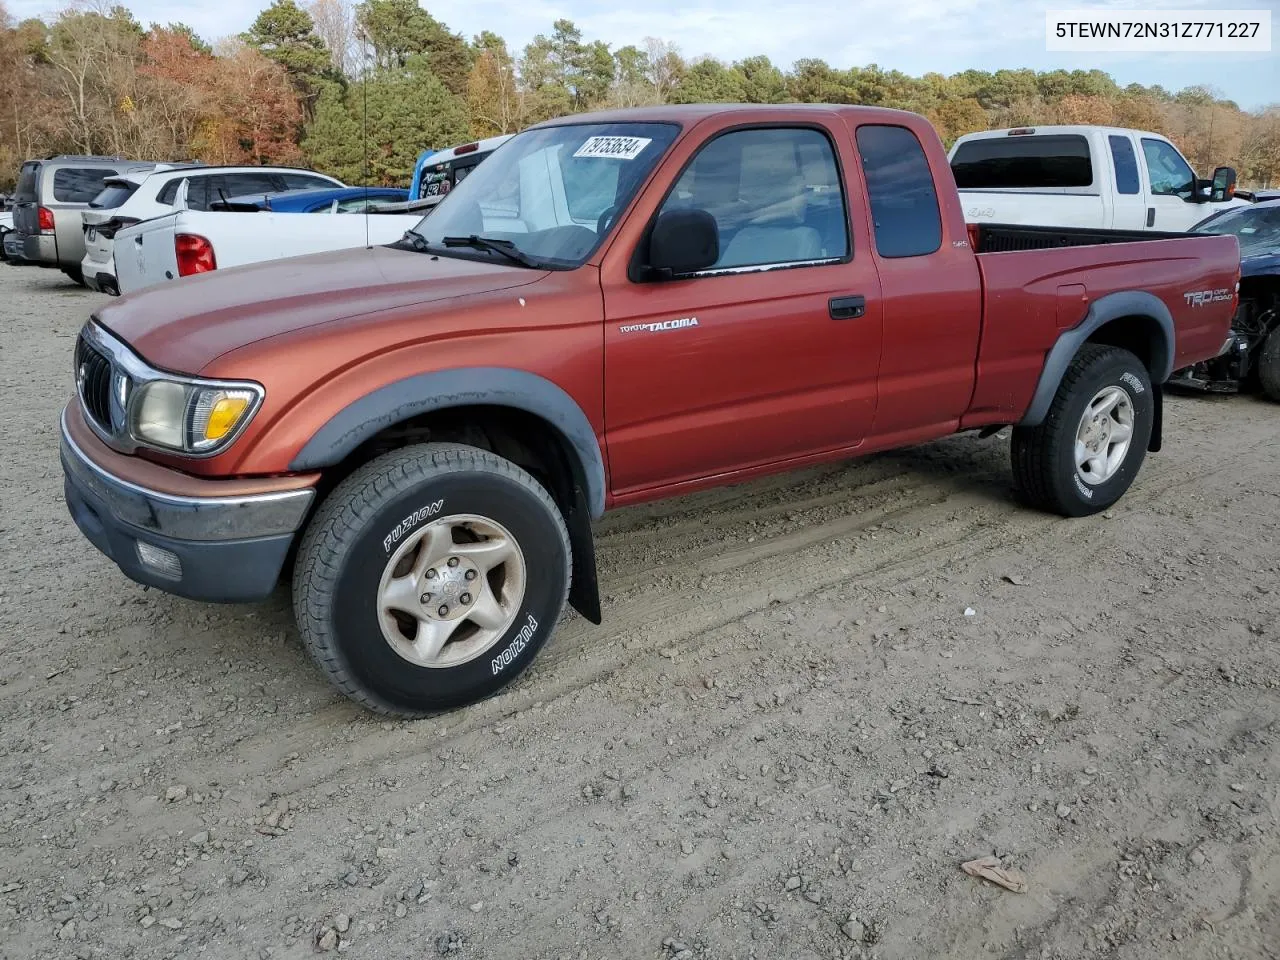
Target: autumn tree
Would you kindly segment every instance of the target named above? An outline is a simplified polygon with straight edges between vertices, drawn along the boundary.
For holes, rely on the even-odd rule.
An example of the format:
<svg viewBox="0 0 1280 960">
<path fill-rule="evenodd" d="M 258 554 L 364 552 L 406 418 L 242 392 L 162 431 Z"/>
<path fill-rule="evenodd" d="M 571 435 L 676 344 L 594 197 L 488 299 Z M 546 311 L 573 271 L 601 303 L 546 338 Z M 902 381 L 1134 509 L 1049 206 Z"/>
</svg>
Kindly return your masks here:
<svg viewBox="0 0 1280 960">
<path fill-rule="evenodd" d="M 250 164 L 295 163 L 302 157 L 296 137 L 304 116 L 294 86 L 284 68 L 253 47 L 240 42 L 229 42 L 217 51 L 219 61 L 212 92 L 215 110 L 202 124 L 194 140 L 195 149 L 203 159 L 213 163 Z"/>
<path fill-rule="evenodd" d="M 514 62 L 503 39 L 495 34 L 487 31 L 474 38 L 475 57 L 468 80 L 466 98 L 474 136 L 483 137 L 516 132 L 523 117 L 523 104 Z"/>
</svg>

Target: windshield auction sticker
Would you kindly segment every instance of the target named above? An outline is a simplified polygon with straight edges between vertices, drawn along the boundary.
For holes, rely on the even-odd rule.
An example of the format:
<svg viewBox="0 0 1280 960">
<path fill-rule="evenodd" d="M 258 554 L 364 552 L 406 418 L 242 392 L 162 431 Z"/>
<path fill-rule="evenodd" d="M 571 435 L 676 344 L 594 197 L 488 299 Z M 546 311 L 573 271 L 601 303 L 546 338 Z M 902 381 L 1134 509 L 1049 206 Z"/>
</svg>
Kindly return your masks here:
<svg viewBox="0 0 1280 960">
<path fill-rule="evenodd" d="M 625 160 L 635 159 L 652 141 L 648 138 L 617 136 L 591 136 L 572 155 L 576 158 L 609 158 Z"/>
</svg>

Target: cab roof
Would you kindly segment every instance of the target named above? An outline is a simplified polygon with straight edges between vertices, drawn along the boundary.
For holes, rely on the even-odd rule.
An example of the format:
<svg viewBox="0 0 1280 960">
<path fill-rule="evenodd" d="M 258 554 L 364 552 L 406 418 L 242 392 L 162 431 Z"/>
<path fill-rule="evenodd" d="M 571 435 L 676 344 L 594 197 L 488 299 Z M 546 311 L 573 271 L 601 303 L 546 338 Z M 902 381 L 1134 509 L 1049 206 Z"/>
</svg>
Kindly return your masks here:
<svg viewBox="0 0 1280 960">
<path fill-rule="evenodd" d="M 749 122 L 754 118 L 777 118 L 780 114 L 801 117 L 807 114 L 815 116 L 840 116 L 864 123 L 880 121 L 901 124 L 908 118 L 915 122 L 927 122 L 918 114 L 907 111 L 871 106 L 840 104 L 802 103 L 770 104 L 737 103 L 708 103 L 704 104 L 670 105 L 618 109 L 584 113 L 553 119 L 533 126 L 535 128 L 593 123 L 663 122 L 689 125 L 713 116 L 729 115 L 743 122 Z"/>
</svg>

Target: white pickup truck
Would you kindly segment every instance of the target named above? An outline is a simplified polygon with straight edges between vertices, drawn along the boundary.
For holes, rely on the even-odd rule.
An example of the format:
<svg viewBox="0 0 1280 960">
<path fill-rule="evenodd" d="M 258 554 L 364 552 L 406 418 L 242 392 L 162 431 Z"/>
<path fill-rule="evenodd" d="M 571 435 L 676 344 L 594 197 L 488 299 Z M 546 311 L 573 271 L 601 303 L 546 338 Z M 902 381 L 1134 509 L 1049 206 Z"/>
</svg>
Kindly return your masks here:
<svg viewBox="0 0 1280 960">
<path fill-rule="evenodd" d="M 1211 181 L 1200 180 L 1172 142 L 1158 134 L 1130 129 L 1095 126 L 1039 126 L 979 132 L 961 136 L 948 154 L 967 222 L 1086 228 L 1182 232 L 1223 207 L 1248 203 L 1234 196 L 1235 171 L 1228 167 L 1217 168 Z"/>
<path fill-rule="evenodd" d="M 335 250 L 385 244 L 399 239 L 423 217 L 421 212 L 383 214 L 321 213 L 274 213 L 268 210 L 204 211 L 181 209 L 122 229 L 115 235 L 114 254 L 117 284 L 121 295 L 185 276 L 257 262 Z"/>
</svg>

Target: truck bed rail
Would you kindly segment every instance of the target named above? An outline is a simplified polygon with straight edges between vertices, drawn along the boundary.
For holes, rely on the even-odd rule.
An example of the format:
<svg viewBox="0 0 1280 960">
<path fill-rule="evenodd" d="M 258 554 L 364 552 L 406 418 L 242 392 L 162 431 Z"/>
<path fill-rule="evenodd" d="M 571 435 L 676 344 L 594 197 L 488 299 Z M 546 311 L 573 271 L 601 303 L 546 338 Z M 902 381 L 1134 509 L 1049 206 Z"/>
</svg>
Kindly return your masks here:
<svg viewBox="0 0 1280 960">
<path fill-rule="evenodd" d="M 1071 247 L 1185 238 L 1188 234 L 1173 232 L 1032 226 L 1009 224 L 968 224 L 970 243 L 976 254 Z"/>
</svg>

